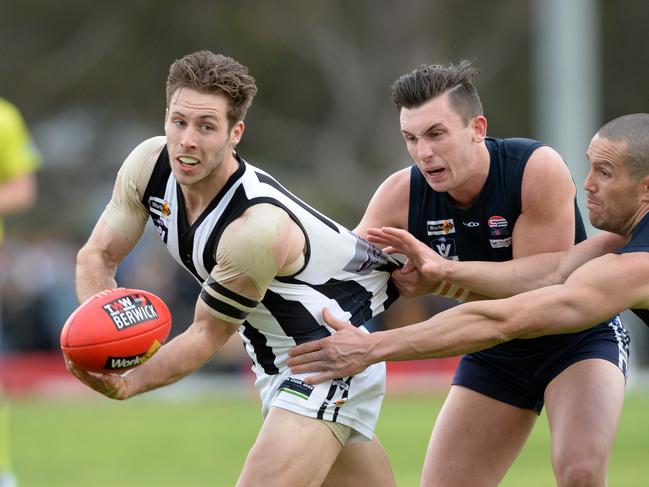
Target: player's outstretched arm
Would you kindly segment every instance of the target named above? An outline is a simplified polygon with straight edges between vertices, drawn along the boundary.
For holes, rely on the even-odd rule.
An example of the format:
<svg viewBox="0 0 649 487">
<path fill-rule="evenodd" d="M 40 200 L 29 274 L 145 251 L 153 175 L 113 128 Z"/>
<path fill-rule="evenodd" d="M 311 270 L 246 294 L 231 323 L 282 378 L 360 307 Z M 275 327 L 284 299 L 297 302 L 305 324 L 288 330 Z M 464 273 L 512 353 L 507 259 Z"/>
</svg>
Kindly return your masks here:
<svg viewBox="0 0 649 487">
<path fill-rule="evenodd" d="M 627 239 L 605 231 L 575 246 L 567 251 L 539 254 L 503 262 L 455 261 L 444 259 L 405 230 L 388 227 L 383 228 L 368 230 L 368 240 L 386 247 L 386 252 L 396 252 L 404 254 L 426 279 L 433 281 L 446 281 L 480 294 L 496 298 L 508 297 L 523 292 L 550 285 L 563 283 L 569 275 L 586 262 L 621 247 Z"/>
<path fill-rule="evenodd" d="M 649 255 L 640 252 L 634 254 L 606 255 L 583 265 L 568 278 L 565 284 L 545 287 L 504 299 L 473 302 L 454 307 L 417 324 L 366 335 L 352 334 L 350 328 L 334 321 L 327 322 L 341 331 L 327 338 L 295 347 L 290 352 L 289 366 L 296 372 L 322 372 L 306 382 L 320 382 L 340 372 L 357 371 L 371 364 L 387 360 L 406 360 L 454 356 L 477 351 L 517 338 L 532 338 L 548 334 L 570 333 L 582 330 L 608 319 L 626 308 L 649 308 L 649 282 L 644 278 L 649 272 Z M 625 282 L 625 286 L 611 286 L 610 282 Z"/>
<path fill-rule="evenodd" d="M 369 334 L 349 323 L 335 318 L 328 308 L 323 308 L 323 319 L 332 329 L 337 330 L 335 334 L 320 340 L 308 342 L 289 350 L 289 359 L 287 363 L 295 373 L 321 372 L 304 380 L 308 383 L 314 384 L 341 377 L 345 377 L 357 374 L 369 366 L 367 350 L 370 345 Z"/>
</svg>

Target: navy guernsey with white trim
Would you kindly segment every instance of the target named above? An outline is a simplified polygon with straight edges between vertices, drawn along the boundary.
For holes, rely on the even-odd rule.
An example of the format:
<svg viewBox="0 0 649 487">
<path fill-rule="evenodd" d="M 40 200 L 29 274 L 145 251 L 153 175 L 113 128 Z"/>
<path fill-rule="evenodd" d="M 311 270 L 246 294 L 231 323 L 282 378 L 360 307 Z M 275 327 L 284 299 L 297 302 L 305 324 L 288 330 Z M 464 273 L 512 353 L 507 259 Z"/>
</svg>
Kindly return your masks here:
<svg viewBox="0 0 649 487">
<path fill-rule="evenodd" d="M 631 239 L 629 241 L 626 245 L 615 251 L 615 253 L 620 254 L 636 252 L 649 252 L 649 212 L 640 221 L 632 231 Z M 648 326 L 649 326 L 649 309 L 630 309 Z"/>
<path fill-rule="evenodd" d="M 512 259 L 512 234 L 514 226 L 521 213 L 521 188 L 524 169 L 533 151 L 545 144 L 526 138 L 498 139 L 489 137 L 484 140 L 490 156 L 490 165 L 487 179 L 475 202 L 468 208 L 459 208 L 446 192 L 437 192 L 430 187 L 415 164 L 411 170 L 409 217 L 408 230 L 421 241 L 427 243 L 439 254 L 448 259 L 463 261 L 506 261 Z M 543 353 L 543 349 L 558 340 L 563 340 L 570 334 L 541 336 L 533 339 L 517 339 L 471 355 L 500 357 L 515 356 L 537 353 Z M 587 235 L 575 200 L 575 244 L 585 239 Z M 596 326 L 606 326 L 607 322 Z"/>
</svg>

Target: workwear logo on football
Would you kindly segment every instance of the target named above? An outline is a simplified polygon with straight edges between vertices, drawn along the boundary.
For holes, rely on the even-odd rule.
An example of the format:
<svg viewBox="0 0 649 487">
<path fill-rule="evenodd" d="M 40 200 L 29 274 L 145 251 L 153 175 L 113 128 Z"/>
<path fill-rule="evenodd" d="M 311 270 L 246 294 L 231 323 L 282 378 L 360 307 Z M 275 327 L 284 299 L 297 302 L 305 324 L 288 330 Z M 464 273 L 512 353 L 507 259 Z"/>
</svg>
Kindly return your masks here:
<svg viewBox="0 0 649 487">
<path fill-rule="evenodd" d="M 124 357 L 107 357 L 106 363 L 104 365 L 104 370 L 116 370 L 133 367 L 141 364 L 145 362 L 161 347 L 161 343 L 157 340 L 154 340 L 149 350 L 141 354 Z"/>
</svg>

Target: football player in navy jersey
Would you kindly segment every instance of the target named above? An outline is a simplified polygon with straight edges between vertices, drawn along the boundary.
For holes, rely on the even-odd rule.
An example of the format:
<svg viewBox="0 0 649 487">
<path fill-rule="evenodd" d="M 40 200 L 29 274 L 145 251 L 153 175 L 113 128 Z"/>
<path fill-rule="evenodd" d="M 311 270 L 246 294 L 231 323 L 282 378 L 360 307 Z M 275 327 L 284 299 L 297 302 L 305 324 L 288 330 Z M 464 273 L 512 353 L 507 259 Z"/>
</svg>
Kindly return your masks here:
<svg viewBox="0 0 649 487">
<path fill-rule="evenodd" d="M 92 374 L 67 361 L 68 369 L 88 386 L 109 397 L 121 400 L 176 381 L 204 365 L 237 330 L 253 363 L 265 421 L 243 467 L 237 486 L 395 486 L 391 468 L 379 441 L 373 433 L 385 389 L 385 364 L 378 364 L 355 376 L 341 377 L 313 387 L 304 381 L 308 374 L 295 374 L 285 365 L 290 347 L 331 334 L 323 322 L 321 310 L 326 305 L 361 328 L 399 295 L 390 281 L 390 272 L 399 266 L 391 257 L 307 205 L 282 187 L 273 177 L 244 160 L 236 150 L 244 131 L 244 118 L 258 87 L 245 66 L 226 56 L 200 50 L 175 61 L 169 70 L 164 136 L 150 138 L 135 148 L 123 163 L 116 179 L 113 196 L 77 258 L 76 288 L 80 302 L 103 290 L 116 287 L 115 276 L 117 266 L 138 242 L 149 218 L 173 258 L 202 284 L 192 324 L 147 361 L 123 374 Z"/>
<path fill-rule="evenodd" d="M 433 429 L 421 480 L 425 486 L 497 486 L 522 448 L 542 407 L 546 405 L 552 438 L 552 464 L 558 485 L 604 485 L 608 460 L 616 432 L 623 401 L 629 338 L 615 314 L 620 308 L 610 307 L 595 316 L 598 324 L 573 312 L 575 323 L 561 335 L 535 334 L 531 340 L 507 340 L 515 336 L 504 334 L 480 342 L 480 346 L 465 346 L 477 328 L 459 327 L 460 320 L 446 321 L 443 334 L 438 327 L 420 325 L 364 337 L 348 333 L 302 345 L 290 352 L 289 365 L 297 372 L 325 370 L 320 379 L 337 376 L 345 369 L 360 370 L 367 364 L 389 359 L 463 354 L 448 396 Z M 473 81 L 477 71 L 468 63 L 421 66 L 398 79 L 393 86 L 393 98 L 400 114 L 400 128 L 414 165 L 392 175 L 378 188 L 357 230 L 365 236 L 372 227 L 392 227 L 409 231 L 427 252 L 439 254 L 450 266 L 470 260 L 517 261 L 539 253 L 566 251 L 586 236 L 575 202 L 576 189 L 564 161 L 554 150 L 536 141 L 522 138 L 496 139 L 487 136 L 487 122 Z M 526 288 L 472 287 L 449 276 L 433 276 L 433 281 L 424 279 L 411 265 L 393 274 L 403 295 L 430 292 L 460 301 L 511 296 Z M 510 315 L 506 322 L 523 329 L 533 316 L 560 325 L 565 318 L 548 306 L 536 312 Z M 437 325 L 459 311 L 452 310 L 433 319 Z M 379 244 L 394 243 L 380 233 L 373 232 Z M 497 303 L 480 303 L 490 310 L 499 310 Z M 391 346 L 383 353 L 383 337 Z"/>
</svg>

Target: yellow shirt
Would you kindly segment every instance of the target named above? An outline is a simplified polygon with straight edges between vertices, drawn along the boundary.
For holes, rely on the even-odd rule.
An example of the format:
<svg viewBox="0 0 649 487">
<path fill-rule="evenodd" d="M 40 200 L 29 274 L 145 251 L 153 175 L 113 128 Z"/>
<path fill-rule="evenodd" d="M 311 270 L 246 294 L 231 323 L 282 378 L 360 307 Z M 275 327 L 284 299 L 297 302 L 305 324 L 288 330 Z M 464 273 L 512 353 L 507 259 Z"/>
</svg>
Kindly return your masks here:
<svg viewBox="0 0 649 487">
<path fill-rule="evenodd" d="M 40 166 L 41 156 L 33 141 L 22 116 L 16 107 L 0 97 L 0 185 L 34 171 Z M 0 243 L 3 236 L 3 228 L 2 221 L 0 218 Z"/>
</svg>

